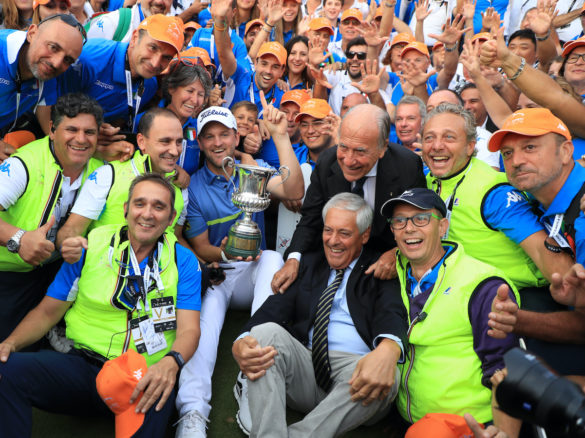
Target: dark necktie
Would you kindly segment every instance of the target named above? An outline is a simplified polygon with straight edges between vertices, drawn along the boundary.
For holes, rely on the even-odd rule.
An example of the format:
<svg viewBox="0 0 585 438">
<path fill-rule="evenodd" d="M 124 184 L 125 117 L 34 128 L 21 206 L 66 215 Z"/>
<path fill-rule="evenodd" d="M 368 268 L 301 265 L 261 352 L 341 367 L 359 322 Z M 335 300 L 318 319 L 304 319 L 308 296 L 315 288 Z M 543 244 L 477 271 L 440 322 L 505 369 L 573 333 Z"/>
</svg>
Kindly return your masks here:
<svg viewBox="0 0 585 438">
<path fill-rule="evenodd" d="M 363 187 L 367 179 L 366 175 L 355 182 L 355 184 L 351 191 L 351 193 L 355 194 L 363 198 L 364 196 L 364 191 Z"/>
<path fill-rule="evenodd" d="M 344 269 L 336 270 L 336 274 L 332 283 L 328 285 L 319 298 L 314 325 L 312 344 L 312 358 L 316 381 L 321 388 L 327 392 L 330 388 L 332 383 L 331 376 L 331 370 L 328 352 L 328 326 L 331 309 L 334 297 L 343 279 Z"/>
</svg>

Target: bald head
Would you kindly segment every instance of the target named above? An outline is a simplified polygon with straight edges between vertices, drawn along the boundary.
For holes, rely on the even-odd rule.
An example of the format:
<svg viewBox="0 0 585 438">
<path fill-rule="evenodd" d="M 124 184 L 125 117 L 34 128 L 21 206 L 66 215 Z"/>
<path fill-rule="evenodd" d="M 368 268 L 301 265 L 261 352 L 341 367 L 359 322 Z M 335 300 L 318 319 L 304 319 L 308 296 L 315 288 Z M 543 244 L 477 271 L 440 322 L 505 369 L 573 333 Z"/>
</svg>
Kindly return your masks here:
<svg viewBox="0 0 585 438">
<path fill-rule="evenodd" d="M 343 99 L 341 108 L 339 116 L 343 118 L 346 113 L 353 107 L 359 105 L 369 103 L 366 97 L 360 93 L 352 93 L 347 96 Z"/>
<path fill-rule="evenodd" d="M 450 103 L 456 105 L 463 105 L 462 101 L 456 93 L 451 90 L 446 89 L 433 92 L 429 97 L 427 101 L 427 112 L 431 111 L 441 103 Z"/>
</svg>

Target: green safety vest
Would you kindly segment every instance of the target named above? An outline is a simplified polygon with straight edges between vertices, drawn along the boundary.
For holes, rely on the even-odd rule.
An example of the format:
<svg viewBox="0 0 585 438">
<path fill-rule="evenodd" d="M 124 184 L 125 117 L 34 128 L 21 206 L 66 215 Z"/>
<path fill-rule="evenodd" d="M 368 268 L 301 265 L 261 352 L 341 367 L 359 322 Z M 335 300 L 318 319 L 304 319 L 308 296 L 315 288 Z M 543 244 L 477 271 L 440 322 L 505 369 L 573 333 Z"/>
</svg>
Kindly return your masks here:
<svg viewBox="0 0 585 438">
<path fill-rule="evenodd" d="M 116 224 L 120 225 L 126 223 L 124 216 L 124 203 L 128 202 L 129 189 L 133 180 L 138 176 L 148 172 L 152 172 L 152 167 L 149 155 L 137 151 L 130 160 L 124 162 L 116 161 L 105 164 L 112 167 L 113 179 L 113 183 L 108 194 L 104 208 L 97 220 L 93 221 L 89 228 L 92 229 L 105 225 Z M 174 232 L 174 227 L 184 207 L 184 203 L 181 189 L 175 186 L 175 202 L 174 206 L 177 213 L 173 222 L 167 231 Z M 167 177 L 172 176 L 169 173 Z"/>
<path fill-rule="evenodd" d="M 126 287 L 127 281 L 120 275 L 127 275 L 128 271 L 123 265 L 130 265 L 129 250 L 130 243 L 127 238 L 126 226 L 110 225 L 94 229 L 88 236 L 88 245 L 82 270 L 76 287 L 77 295 L 72 306 L 65 315 L 67 337 L 73 341 L 76 348 L 88 349 L 109 359 L 118 357 L 130 348 L 136 350 L 130 329 L 130 320 L 145 314 L 144 310 L 131 312 L 115 307 L 111 300 L 117 292 Z M 164 245 L 159 261 L 161 279 L 165 290 L 161 295 L 156 287 L 147 294 L 147 300 L 163 297 L 172 297 L 176 307 L 178 276 L 178 270 L 175 257 L 175 249 L 176 237 L 171 233 L 165 233 L 163 237 Z M 170 351 L 176 336 L 176 330 L 164 331 L 167 347 L 151 356 L 144 353 L 148 366 L 157 362 Z M 149 316 L 152 316 L 152 306 L 150 306 Z M 110 257 L 110 245 L 113 251 Z"/>
<path fill-rule="evenodd" d="M 456 175 L 445 178 L 435 178 L 431 174 L 427 175 L 427 186 L 431 189 L 436 191 L 447 205 L 452 192 L 456 191 L 449 228 L 448 239 L 461 243 L 465 246 L 466 252 L 473 257 L 498 268 L 512 280 L 517 288 L 546 286 L 547 281 L 531 259 L 520 246 L 511 240 L 502 232 L 492 228 L 486 222 L 482 213 L 483 204 L 489 193 L 499 185 L 508 184 L 505 174 L 496 171 L 482 161 L 472 158 L 468 166 Z"/>
<path fill-rule="evenodd" d="M 27 231 L 34 230 L 47 223 L 53 214 L 57 201 L 60 197 L 63 178 L 63 170 L 51 146 L 48 136 L 32 142 L 17 150 L 13 157 L 20 160 L 26 169 L 28 179 L 25 191 L 15 204 L 11 206 L 6 210 L 0 212 L 0 219 L 10 224 Z M 26 272 L 33 270 L 34 266 L 27 263 L 17 254 L 9 252 L 5 246 L 0 246 L 0 271 Z M 82 185 L 92 172 L 104 163 L 91 157 L 82 174 Z"/>
<path fill-rule="evenodd" d="M 500 270 L 477 260 L 466 254 L 461 245 L 444 240 L 443 244 L 455 247 L 445 258 L 439 270 L 437 280 L 423 308 L 427 315 L 424 320 L 413 323 L 410 317 L 409 291 L 407 291 L 407 259 L 398 251 L 397 268 L 403 302 L 408 311 L 410 328 L 408 340 L 409 345 L 401 375 L 401 383 L 397 399 L 397 407 L 403 418 L 414 423 L 428 413 L 445 413 L 462 415 L 469 411 L 480 423 L 492 420 L 491 401 L 491 390 L 482 385 L 482 375 L 481 362 L 474 350 L 472 327 L 469 318 L 469 301 L 476 287 L 487 279 L 493 277 L 499 277 L 511 284 Z M 519 303 L 517 290 L 512 286 L 514 294 Z"/>
</svg>

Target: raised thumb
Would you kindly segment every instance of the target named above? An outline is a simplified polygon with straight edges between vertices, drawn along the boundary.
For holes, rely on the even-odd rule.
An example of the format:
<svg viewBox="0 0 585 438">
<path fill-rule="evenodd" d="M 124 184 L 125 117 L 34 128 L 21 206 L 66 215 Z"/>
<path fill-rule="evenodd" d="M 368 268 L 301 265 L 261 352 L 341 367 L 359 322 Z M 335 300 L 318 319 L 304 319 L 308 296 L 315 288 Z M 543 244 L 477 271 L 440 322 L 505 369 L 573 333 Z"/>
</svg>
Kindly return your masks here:
<svg viewBox="0 0 585 438">
<path fill-rule="evenodd" d="M 52 215 L 47 223 L 38 228 L 41 230 L 45 233 L 47 233 L 54 225 L 56 220 L 54 215 Z"/>
</svg>

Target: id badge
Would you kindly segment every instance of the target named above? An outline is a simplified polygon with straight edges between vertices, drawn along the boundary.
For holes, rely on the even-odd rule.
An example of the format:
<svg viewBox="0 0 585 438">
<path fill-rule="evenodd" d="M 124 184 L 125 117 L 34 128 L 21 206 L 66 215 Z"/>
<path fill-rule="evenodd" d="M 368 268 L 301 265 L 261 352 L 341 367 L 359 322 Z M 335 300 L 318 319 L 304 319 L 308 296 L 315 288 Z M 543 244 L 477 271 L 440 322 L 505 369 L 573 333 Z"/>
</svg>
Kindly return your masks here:
<svg viewBox="0 0 585 438">
<path fill-rule="evenodd" d="M 156 333 L 154 329 L 154 325 L 152 319 L 148 318 L 138 323 L 145 344 L 148 355 L 153 355 L 167 347 L 166 339 L 162 333 Z"/>
<path fill-rule="evenodd" d="M 139 326 L 139 323 L 143 321 L 148 319 L 148 315 L 144 315 L 144 316 L 132 319 L 130 323 L 131 334 L 134 341 L 135 346 L 138 353 L 142 354 L 148 352 Z"/>
<path fill-rule="evenodd" d="M 154 298 L 151 300 L 152 318 L 154 325 L 154 329 L 156 333 L 160 333 L 171 330 L 176 330 L 177 326 L 175 309 L 173 297 L 162 297 L 160 298 Z"/>
</svg>

